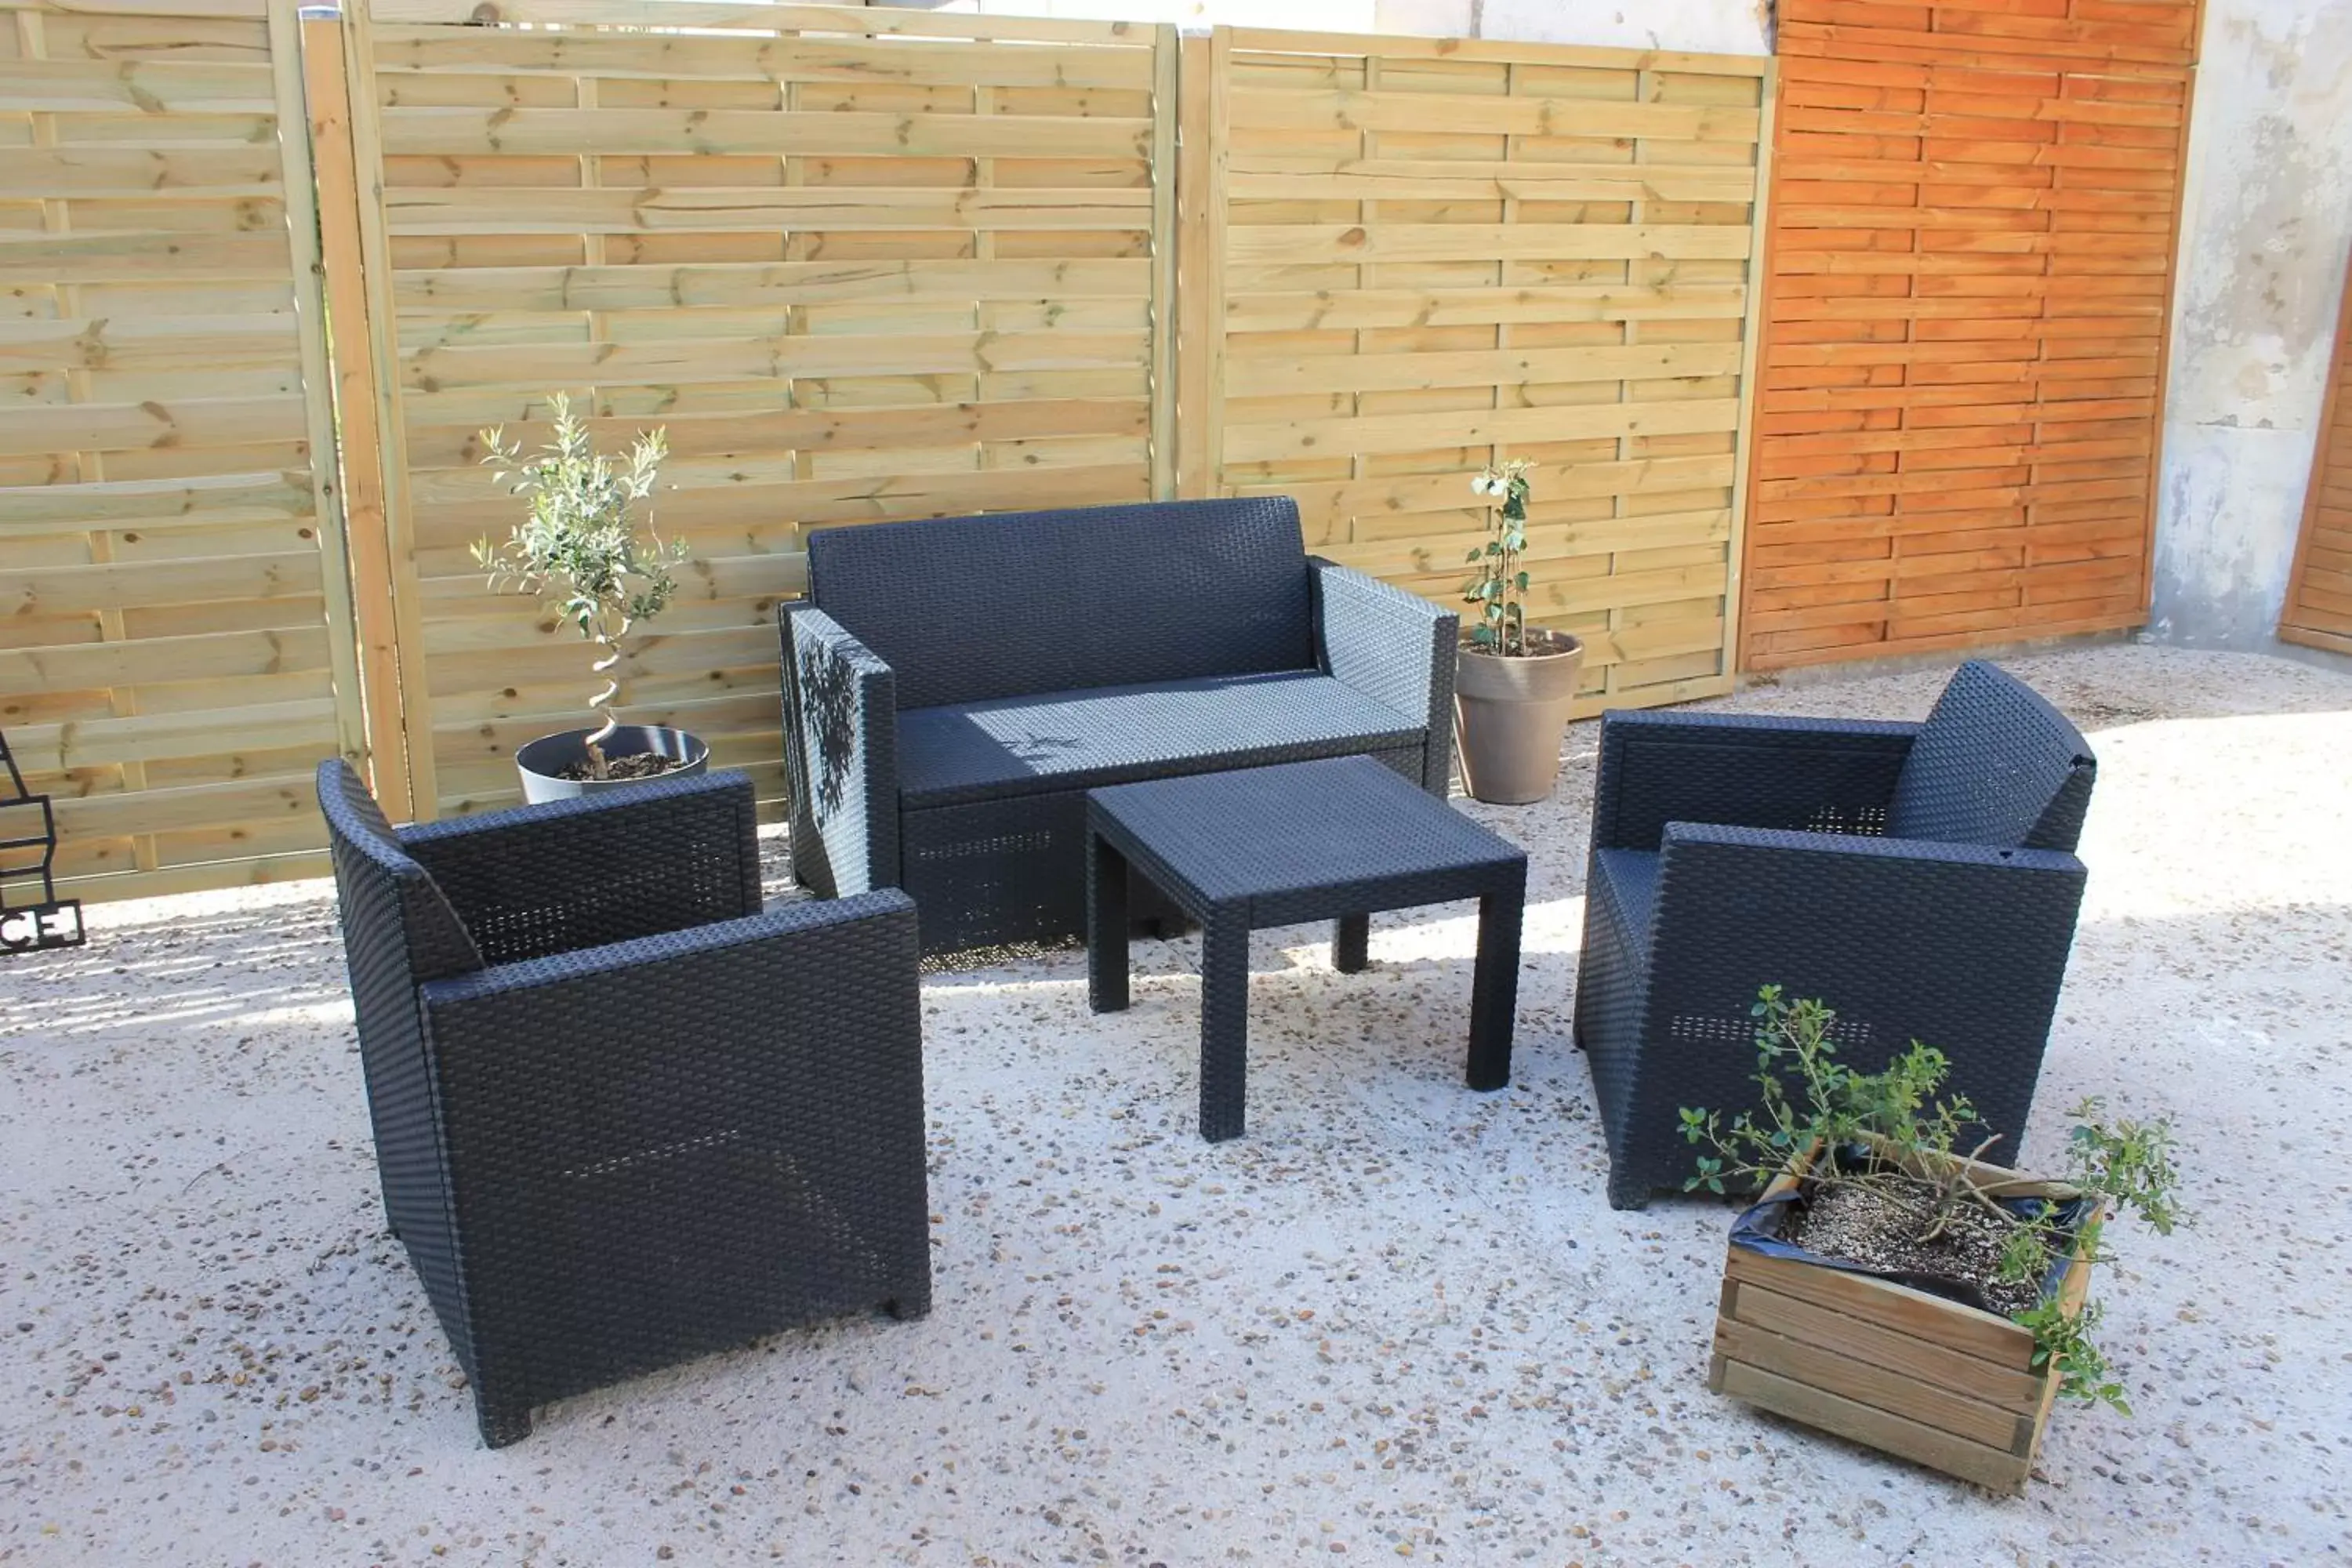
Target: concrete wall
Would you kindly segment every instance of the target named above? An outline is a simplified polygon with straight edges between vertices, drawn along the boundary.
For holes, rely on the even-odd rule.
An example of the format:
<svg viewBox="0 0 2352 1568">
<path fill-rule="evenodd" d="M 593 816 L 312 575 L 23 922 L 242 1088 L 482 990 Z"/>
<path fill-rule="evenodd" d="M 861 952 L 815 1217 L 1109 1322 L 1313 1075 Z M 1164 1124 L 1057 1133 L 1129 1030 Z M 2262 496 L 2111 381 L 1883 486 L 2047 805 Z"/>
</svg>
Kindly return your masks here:
<svg viewBox="0 0 2352 1568">
<path fill-rule="evenodd" d="M 2194 114 L 2168 388 L 2157 540 L 2157 586 L 2149 629 L 2152 637 L 2197 646 L 2264 647 L 2272 642 L 2302 512 L 2352 230 L 2352 5 L 2346 0 L 2209 0 Z"/>
<path fill-rule="evenodd" d="M 1754 55 L 1769 53 L 1767 18 L 1770 0 L 1376 0 L 1376 26 L 1380 31 L 1421 36 L 1479 37 L 1523 41 Z M 1286 0 L 1272 0 L 1269 9 L 1279 8 Z"/>
<path fill-rule="evenodd" d="M 2194 113 L 2159 489 L 2151 638 L 2200 646 L 2271 648 L 2312 460 L 2330 345 L 2352 237 L 2352 0 L 2209 0 Z M 1749 54 L 1769 53 L 1770 0 L 945 0 L 950 9 L 1460 37 Z M 940 0 L 877 0 L 935 5 Z"/>
</svg>

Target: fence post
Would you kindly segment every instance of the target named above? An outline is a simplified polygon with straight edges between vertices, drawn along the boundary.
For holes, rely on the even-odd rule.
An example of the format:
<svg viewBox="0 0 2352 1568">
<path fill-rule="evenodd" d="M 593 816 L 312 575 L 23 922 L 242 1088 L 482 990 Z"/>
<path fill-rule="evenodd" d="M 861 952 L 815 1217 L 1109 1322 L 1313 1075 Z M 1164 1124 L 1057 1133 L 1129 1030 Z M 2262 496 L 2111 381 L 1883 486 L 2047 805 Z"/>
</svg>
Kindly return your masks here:
<svg viewBox="0 0 2352 1568">
<path fill-rule="evenodd" d="M 1223 63 L 1221 29 L 1215 37 L 1190 36 L 1181 39 L 1179 94 L 1179 198 L 1176 296 L 1178 314 L 1177 416 L 1178 494 L 1192 500 L 1217 494 L 1218 444 L 1213 430 L 1212 406 L 1221 405 L 1224 308 L 1223 281 L 1223 206 L 1213 163 L 1223 141 L 1215 112 L 1223 97 L 1214 85 Z"/>
<path fill-rule="evenodd" d="M 438 816 L 437 768 L 425 648 L 422 588 L 416 566 L 414 520 L 409 509 L 406 432 L 400 405 L 390 243 L 383 197 L 383 163 L 368 0 L 347 0 L 336 27 L 336 62 L 346 111 L 357 234 L 356 268 L 363 324 L 354 324 L 365 342 L 365 369 L 347 384 L 353 404 L 367 402 L 373 413 L 377 456 L 372 471 L 379 477 L 384 555 L 397 658 L 398 705 L 405 748 L 411 814 L 418 821 Z"/>
<path fill-rule="evenodd" d="M 1769 60 L 1759 85 L 1759 116 L 1741 346 L 1740 416 L 1735 441 L 1729 537 L 1727 546 L 1723 675 L 1733 679 L 1747 663 L 1741 631 L 1745 599 L 1748 591 L 1748 511 L 1756 485 L 1756 433 L 1763 412 L 1759 376 L 1764 361 L 1761 341 L 1771 319 L 1765 303 L 1772 286 L 1774 251 L 1769 204 L 1780 82 L 1780 63 Z"/>
<path fill-rule="evenodd" d="M 384 505 L 381 439 L 374 384 L 376 373 L 361 260 L 359 205 L 341 23 L 331 10 L 307 7 L 300 25 L 301 60 L 318 200 L 320 251 L 332 362 L 331 384 L 341 435 L 343 508 L 359 675 L 371 747 L 371 785 L 386 813 L 396 820 L 415 816 L 403 714 L 399 655 Z"/>
<path fill-rule="evenodd" d="M 1174 25 L 1161 25 L 1154 29 L 1151 156 L 1152 205 L 1151 353 L 1150 426 L 1151 497 L 1156 500 L 1172 500 L 1177 494 L 1178 458 L 1175 445 L 1178 424 L 1177 340 L 1183 306 L 1178 289 L 1179 209 L 1177 143 L 1180 89 L 1180 35 Z"/>
<path fill-rule="evenodd" d="M 328 368 L 311 147 L 306 133 L 297 0 L 267 0 L 266 16 L 289 233 L 299 356 L 305 386 L 324 385 Z M 365 767 L 374 744 L 362 709 L 362 682 L 355 654 L 354 605 L 332 415 L 318 396 L 306 396 L 306 435 L 314 501 L 338 749 L 348 762 Z"/>
</svg>

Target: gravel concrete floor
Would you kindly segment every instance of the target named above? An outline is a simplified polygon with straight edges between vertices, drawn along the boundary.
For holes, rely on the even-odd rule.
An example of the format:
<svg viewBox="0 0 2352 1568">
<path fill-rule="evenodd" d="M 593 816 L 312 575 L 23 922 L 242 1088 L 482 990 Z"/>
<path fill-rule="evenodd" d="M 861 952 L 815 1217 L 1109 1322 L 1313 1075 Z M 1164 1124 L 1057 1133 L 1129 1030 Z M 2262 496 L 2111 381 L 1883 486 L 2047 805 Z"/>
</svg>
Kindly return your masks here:
<svg viewBox="0 0 2352 1568">
<path fill-rule="evenodd" d="M 1195 950 L 1140 942 L 1135 1010 L 1093 1017 L 1076 952 L 926 978 L 937 1304 L 922 1323 L 859 1319 L 784 1336 L 546 1410 L 528 1443 L 482 1451 L 461 1377 L 379 1209 L 330 889 L 322 883 L 95 909 L 89 948 L 0 963 L 0 1563 L 1166 1563 L 2311 1564 L 2352 1557 L 2352 678 L 2275 659 L 2109 645 L 2011 660 L 2094 734 L 2103 770 L 2082 849 L 2093 879 L 2027 1150 L 2051 1150 L 2063 1109 L 2086 1093 L 2177 1120 L 2198 1224 L 2165 1243 L 2119 1226 L 2105 1337 L 2138 1414 L 2062 1410 L 2028 1495 L 2000 1500 L 1713 1397 L 1703 1384 L 1727 1210 L 1706 1200 L 1611 1213 L 1586 1068 L 1567 1040 L 1596 726 L 1577 725 L 1554 803 L 1475 811 L 1533 854 L 1514 1087 L 1481 1097 L 1459 1085 L 1474 920 L 1466 905 L 1376 920 L 1371 973 L 1336 976 L 1318 931 L 1262 932 L 1254 977 L 1250 1134 L 1213 1148 L 1195 1136 Z M 1919 716 L 1943 679 L 1926 670 L 1752 690 L 1721 706 L 1745 710 Z"/>
</svg>

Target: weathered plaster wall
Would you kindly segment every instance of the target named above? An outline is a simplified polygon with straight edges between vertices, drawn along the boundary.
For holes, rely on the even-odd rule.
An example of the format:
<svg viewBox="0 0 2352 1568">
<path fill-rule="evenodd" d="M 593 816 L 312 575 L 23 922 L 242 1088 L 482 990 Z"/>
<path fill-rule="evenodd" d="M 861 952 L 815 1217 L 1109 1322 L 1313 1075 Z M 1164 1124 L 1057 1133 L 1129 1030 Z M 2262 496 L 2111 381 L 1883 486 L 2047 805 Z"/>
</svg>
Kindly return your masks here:
<svg viewBox="0 0 2352 1568">
<path fill-rule="evenodd" d="M 2352 227 L 2352 0 L 2209 0 L 2195 108 L 2172 345 L 2156 549 L 2157 584 L 2148 632 L 2157 638 L 2202 647 L 2271 647 L 2301 516 Z"/>
<path fill-rule="evenodd" d="M 1301 30 L 1363 33 L 1376 31 L 1375 0 L 862 0 L 871 5 L 991 15 L 1171 23 L 1189 27 L 1228 26 L 1268 26 Z"/>
<path fill-rule="evenodd" d="M 1421 36 L 1479 37 L 1524 41 L 1755 55 L 1770 52 L 1765 19 L 1769 0 L 1376 0 L 1376 24 L 1380 31 Z M 1273 0 L 1268 9 L 1278 8 L 1285 0 Z"/>
</svg>

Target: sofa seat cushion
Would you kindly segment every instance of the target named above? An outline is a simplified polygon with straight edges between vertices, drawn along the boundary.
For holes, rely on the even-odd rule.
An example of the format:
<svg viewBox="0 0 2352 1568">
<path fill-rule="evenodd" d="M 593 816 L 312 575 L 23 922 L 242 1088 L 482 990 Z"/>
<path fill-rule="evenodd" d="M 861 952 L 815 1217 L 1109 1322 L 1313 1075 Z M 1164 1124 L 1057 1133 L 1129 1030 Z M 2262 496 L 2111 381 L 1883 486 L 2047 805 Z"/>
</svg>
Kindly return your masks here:
<svg viewBox="0 0 2352 1568">
<path fill-rule="evenodd" d="M 1426 727 L 1329 677 L 1312 670 L 1292 670 L 1080 689 L 900 711 L 898 721 L 898 767 L 904 802 L 910 808 L 932 807 L 1013 795 L 1083 789 L 1140 779 L 1425 744 Z"/>
</svg>

